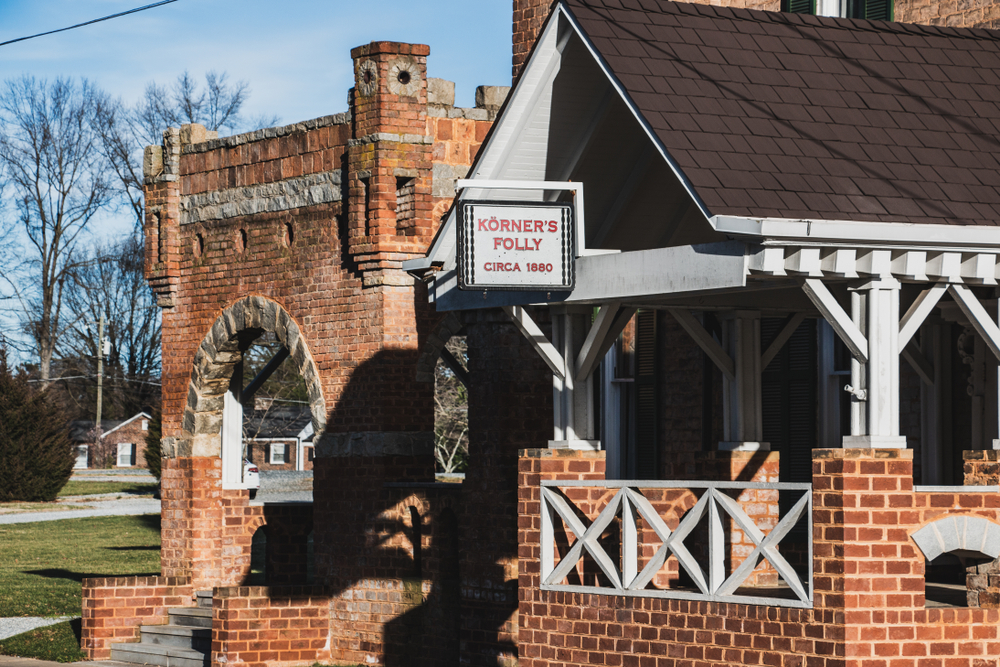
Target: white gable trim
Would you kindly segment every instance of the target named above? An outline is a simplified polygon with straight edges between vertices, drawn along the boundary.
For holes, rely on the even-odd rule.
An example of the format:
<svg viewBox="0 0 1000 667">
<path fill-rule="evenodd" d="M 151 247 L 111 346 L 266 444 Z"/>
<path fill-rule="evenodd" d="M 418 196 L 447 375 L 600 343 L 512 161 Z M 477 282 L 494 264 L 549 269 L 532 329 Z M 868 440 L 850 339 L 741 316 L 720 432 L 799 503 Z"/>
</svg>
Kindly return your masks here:
<svg viewBox="0 0 1000 667">
<path fill-rule="evenodd" d="M 151 419 L 150 415 L 144 412 L 141 412 L 123 422 L 114 428 L 108 431 L 101 436 L 102 439 L 107 436 L 116 431 L 126 426 L 137 419 L 142 418 Z"/>
</svg>

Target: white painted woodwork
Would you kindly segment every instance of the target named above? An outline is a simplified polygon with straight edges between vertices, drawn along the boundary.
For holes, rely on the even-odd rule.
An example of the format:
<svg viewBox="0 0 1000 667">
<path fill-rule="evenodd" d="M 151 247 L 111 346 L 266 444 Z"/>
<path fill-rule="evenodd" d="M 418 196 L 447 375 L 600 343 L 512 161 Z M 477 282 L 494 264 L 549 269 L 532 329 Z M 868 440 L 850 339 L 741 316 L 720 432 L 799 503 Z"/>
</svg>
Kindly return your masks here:
<svg viewBox="0 0 1000 667">
<path fill-rule="evenodd" d="M 950 289 L 952 295 L 962 311 L 966 316 L 973 327 L 979 334 L 994 356 L 1000 359 L 1000 329 L 974 295 L 966 286 L 958 284 L 951 284 Z"/>
<path fill-rule="evenodd" d="M 869 353 L 868 348 L 868 341 L 862 332 L 825 285 L 820 279 L 805 279 L 802 284 L 802 289 L 844 342 L 854 357 L 863 362 L 867 361 Z"/>
<path fill-rule="evenodd" d="M 852 405 L 852 434 L 844 438 L 844 447 L 885 448 L 905 448 L 905 438 L 899 435 L 899 282 L 891 278 L 868 282 L 851 288 L 853 321 L 866 335 L 868 347 L 868 360 L 862 365 L 858 359 L 852 363 L 852 387 L 864 392 L 864 401 L 855 395 Z"/>
<path fill-rule="evenodd" d="M 697 319 L 687 309 L 669 308 L 668 310 L 691 337 L 723 373 L 726 378 L 732 381 L 736 380 L 736 372 L 733 360 L 723 347 L 708 333 Z"/>
<path fill-rule="evenodd" d="M 910 340 L 932 311 L 946 291 L 948 287 L 947 283 L 938 283 L 920 294 L 900 320 L 899 327 L 899 338 L 898 345 L 899 349 L 905 349 Z"/>
<path fill-rule="evenodd" d="M 504 306 L 504 311 L 542 358 L 556 376 L 562 378 L 565 373 L 565 363 L 563 357 L 553 344 L 548 339 L 524 307 L 520 306 Z"/>
<path fill-rule="evenodd" d="M 761 356 L 760 367 L 761 373 L 765 370 L 805 319 L 805 313 L 795 313 L 789 317 L 782 329 Z"/>
<path fill-rule="evenodd" d="M 242 429 L 243 415 L 243 407 L 241 403 L 234 395 L 232 391 L 227 391 L 224 395 L 224 403 L 221 438 L 222 464 L 222 480 L 224 489 L 236 489 L 243 488 L 243 433 Z"/>
<path fill-rule="evenodd" d="M 727 352 L 734 365 L 734 377 L 725 376 L 723 380 L 724 440 L 719 448 L 727 451 L 768 449 L 768 444 L 763 442 L 761 392 L 760 313 L 752 311 L 735 311 L 723 320 L 723 337 Z"/>
<path fill-rule="evenodd" d="M 572 481 L 546 480 L 541 483 L 541 589 L 546 590 L 621 596 L 697 600 L 805 608 L 812 608 L 813 588 L 812 557 L 805 559 L 808 570 L 799 574 L 781 554 L 780 543 L 800 520 L 806 520 L 806 535 L 812 536 L 811 484 L 723 482 L 635 481 Z M 777 490 L 801 494 L 789 512 L 765 534 L 748 514 L 742 503 L 731 495 L 733 490 Z M 643 489 L 689 489 L 702 492 L 699 501 L 681 517 L 675 531 L 669 528 L 667 521 L 675 518 L 661 515 L 643 493 Z M 766 560 L 795 594 L 794 598 L 770 598 L 738 591 L 762 560 Z M 594 520 L 584 519 L 564 491 L 581 487 L 616 491 Z M 646 587 L 662 570 L 671 554 L 694 583 L 698 592 Z M 730 523 L 741 530 L 754 547 L 750 555 L 737 567 L 732 567 L 724 527 Z M 602 571 L 603 581 L 583 586 L 564 583 L 567 576 L 576 569 L 584 555 L 589 555 Z M 639 560 L 645 555 L 640 547 L 638 526 L 640 519 L 654 532 L 661 545 L 639 570 Z M 621 518 L 621 547 L 609 553 L 599 541 L 600 536 L 617 518 Z M 696 527 L 706 518 L 708 523 L 708 544 L 695 547 L 691 536 L 703 534 Z M 557 535 L 572 533 L 576 540 L 560 555 L 556 543 Z M 707 555 L 706 568 L 692 554 L 692 550 Z"/>
</svg>

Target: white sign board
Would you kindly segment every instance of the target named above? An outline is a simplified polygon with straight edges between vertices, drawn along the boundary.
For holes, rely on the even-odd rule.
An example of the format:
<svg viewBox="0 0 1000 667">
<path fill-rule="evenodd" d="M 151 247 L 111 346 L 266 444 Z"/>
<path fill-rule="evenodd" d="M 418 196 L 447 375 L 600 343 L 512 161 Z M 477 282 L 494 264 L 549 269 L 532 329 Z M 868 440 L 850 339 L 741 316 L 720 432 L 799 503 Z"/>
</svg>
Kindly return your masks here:
<svg viewBox="0 0 1000 667">
<path fill-rule="evenodd" d="M 458 270 L 459 288 L 469 290 L 497 289 L 516 290 L 551 290 L 568 291 L 574 288 L 574 216 L 573 205 L 562 203 L 461 201 L 458 208 Z"/>
</svg>

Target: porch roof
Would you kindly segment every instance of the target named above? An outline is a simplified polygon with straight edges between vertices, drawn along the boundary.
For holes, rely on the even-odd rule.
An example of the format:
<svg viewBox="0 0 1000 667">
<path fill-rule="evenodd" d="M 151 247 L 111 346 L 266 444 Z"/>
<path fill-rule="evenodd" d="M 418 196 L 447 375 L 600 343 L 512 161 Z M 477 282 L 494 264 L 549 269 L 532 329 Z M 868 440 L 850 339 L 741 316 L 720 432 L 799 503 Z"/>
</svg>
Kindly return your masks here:
<svg viewBox="0 0 1000 667">
<path fill-rule="evenodd" d="M 564 4 L 711 215 L 996 226 L 1000 215 L 1000 31 L 946 28 L 735 9 L 656 0 L 564 0 Z"/>
</svg>

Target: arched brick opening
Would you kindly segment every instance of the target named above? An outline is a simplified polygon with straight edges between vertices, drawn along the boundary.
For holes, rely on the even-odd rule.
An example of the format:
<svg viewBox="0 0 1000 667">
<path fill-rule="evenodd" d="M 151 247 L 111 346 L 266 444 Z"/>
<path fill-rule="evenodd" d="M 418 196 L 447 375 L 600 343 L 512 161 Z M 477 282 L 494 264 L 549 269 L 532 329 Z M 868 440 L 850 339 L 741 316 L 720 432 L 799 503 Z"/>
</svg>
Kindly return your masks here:
<svg viewBox="0 0 1000 667">
<path fill-rule="evenodd" d="M 317 367 L 298 326 L 289 314 L 279 304 L 259 296 L 251 296 L 239 300 L 224 310 L 215 322 L 197 350 L 194 361 L 182 425 L 183 433 L 174 456 L 220 456 L 224 397 L 229 388 L 235 365 L 242 359 L 242 354 L 253 341 L 265 332 L 272 332 L 278 341 L 290 351 L 289 362 L 295 364 L 308 389 L 313 426 L 317 438 L 324 433 L 326 422 L 326 408 Z"/>
</svg>

